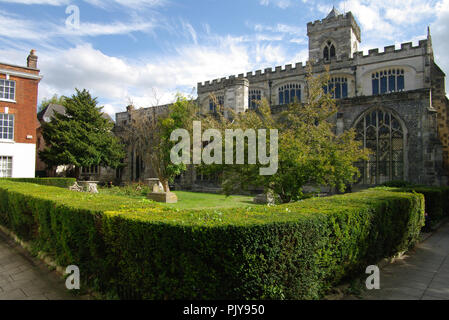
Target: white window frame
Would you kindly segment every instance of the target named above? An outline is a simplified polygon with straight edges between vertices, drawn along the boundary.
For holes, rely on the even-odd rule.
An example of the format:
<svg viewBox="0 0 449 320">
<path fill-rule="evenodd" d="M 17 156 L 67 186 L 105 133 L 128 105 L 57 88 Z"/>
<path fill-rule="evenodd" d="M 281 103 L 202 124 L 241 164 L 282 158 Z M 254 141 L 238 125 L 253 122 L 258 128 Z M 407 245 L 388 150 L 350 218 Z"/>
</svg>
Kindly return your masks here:
<svg viewBox="0 0 449 320">
<path fill-rule="evenodd" d="M 12 142 L 14 141 L 15 129 L 15 118 L 14 114 L 2 113 L 0 113 L 0 115 L 10 117 L 12 117 L 12 137 L 10 138 L 1 138 L 1 134 L 0 137 L 0 141 L 7 142 Z M 0 133 L 3 134 L 3 125 L 0 125 Z"/>
<path fill-rule="evenodd" d="M 0 101 L 11 102 L 15 103 L 16 101 L 16 81 L 7 79 L 0 79 L 0 86 L 2 86 L 4 88 L 2 93 L 3 93 L 3 97 L 0 97 Z M 13 83 L 13 93 L 13 99 L 9 98 L 4 98 L 5 90 L 5 88 L 9 88 L 8 89 L 12 88 L 10 84 L 11 83 Z M 6 86 L 7 82 L 10 85 Z M 1 85 L 1 82 L 3 82 L 3 85 Z M 9 93 L 10 95 L 10 90 Z"/>
<path fill-rule="evenodd" d="M 13 173 L 13 157 L 4 155 L 6 156 L 1 155 L 0 158 L 0 178 L 8 178 L 12 177 Z M 5 159 L 7 164 L 6 169 L 3 169 L 4 158 Z M 8 166 L 9 162 L 11 165 L 9 170 Z M 11 161 L 7 161 L 10 157 Z M 10 172 L 10 176 L 7 175 L 8 173 L 9 172 Z M 4 172 L 6 172 L 6 176 L 5 174 L 4 176 Z"/>
</svg>

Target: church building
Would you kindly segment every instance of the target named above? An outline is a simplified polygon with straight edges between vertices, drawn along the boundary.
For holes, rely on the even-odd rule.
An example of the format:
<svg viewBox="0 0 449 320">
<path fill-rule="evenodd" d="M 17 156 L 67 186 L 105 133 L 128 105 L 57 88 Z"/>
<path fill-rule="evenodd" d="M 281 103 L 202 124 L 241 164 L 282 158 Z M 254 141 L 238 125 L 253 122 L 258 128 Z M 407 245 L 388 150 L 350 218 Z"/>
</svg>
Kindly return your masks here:
<svg viewBox="0 0 449 320">
<path fill-rule="evenodd" d="M 325 19 L 308 23 L 307 30 L 309 41 L 309 59 L 314 75 L 330 71 L 330 80 L 325 91 L 331 92 L 337 101 L 338 111 L 334 119 L 338 133 L 355 127 L 358 140 L 362 141 L 364 146 L 373 151 L 369 160 L 357 164 L 360 169 L 361 177 L 358 183 L 362 185 L 375 185 L 394 180 L 404 180 L 425 185 L 446 185 L 448 181 L 449 155 L 449 102 L 445 90 L 445 75 L 435 63 L 430 33 L 414 47 L 411 42 L 401 44 L 400 49 L 390 45 L 381 50 L 372 48 L 366 56 L 359 49 L 362 38 L 360 27 L 351 12 L 341 14 L 334 8 Z M 202 112 L 216 112 L 218 105 L 243 113 L 249 109 L 257 108 L 257 101 L 266 98 L 274 109 L 287 105 L 295 99 L 306 103 L 306 79 L 308 70 L 305 64 L 299 63 L 294 65 L 279 66 L 197 84 L 198 102 Z M 121 119 L 127 119 L 127 112 L 117 114 L 117 126 L 121 126 Z M 128 166 L 124 171 L 124 180 L 133 178 Z M 194 184 L 196 179 L 188 179 Z"/>
</svg>

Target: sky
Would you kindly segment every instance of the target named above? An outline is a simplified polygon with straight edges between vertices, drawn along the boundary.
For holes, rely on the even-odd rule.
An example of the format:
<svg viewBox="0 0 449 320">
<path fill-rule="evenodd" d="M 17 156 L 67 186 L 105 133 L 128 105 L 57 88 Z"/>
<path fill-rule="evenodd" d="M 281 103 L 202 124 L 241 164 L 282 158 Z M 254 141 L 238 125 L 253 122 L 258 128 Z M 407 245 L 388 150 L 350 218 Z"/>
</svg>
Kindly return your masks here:
<svg viewBox="0 0 449 320">
<path fill-rule="evenodd" d="M 113 118 L 116 112 L 125 111 L 128 104 L 132 103 L 138 108 L 173 102 L 177 93 L 195 97 L 197 83 L 270 67 L 306 62 L 308 54 L 307 22 L 325 18 L 334 5 L 340 12 L 352 11 L 361 28 L 362 34 L 361 50 L 380 48 L 381 52 L 385 46 L 412 41 L 414 45 L 425 38 L 430 25 L 436 60 L 445 73 L 449 74 L 449 0 L 317 0 L 72 0 L 0 0 L 0 61 L 23 66 L 31 49 L 35 49 L 39 58 L 38 67 L 44 77 L 39 86 L 39 102 L 56 94 L 70 96 L 78 89 L 87 89 Z"/>
</svg>

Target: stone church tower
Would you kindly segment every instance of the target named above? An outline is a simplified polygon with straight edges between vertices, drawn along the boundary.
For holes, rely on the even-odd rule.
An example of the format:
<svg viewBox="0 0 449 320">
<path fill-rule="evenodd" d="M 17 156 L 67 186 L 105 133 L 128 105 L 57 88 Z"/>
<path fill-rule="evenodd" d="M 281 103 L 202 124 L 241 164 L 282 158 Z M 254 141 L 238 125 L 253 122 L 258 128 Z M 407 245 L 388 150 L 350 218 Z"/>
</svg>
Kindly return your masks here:
<svg viewBox="0 0 449 320">
<path fill-rule="evenodd" d="M 309 62 L 313 73 L 319 74 L 329 70 L 330 80 L 324 89 L 336 99 L 338 111 L 333 120 L 338 133 L 354 128 L 361 143 L 372 152 L 369 160 L 357 164 L 362 176 L 357 184 L 367 186 L 377 185 L 394 180 L 404 180 L 419 184 L 432 185 L 447 185 L 449 164 L 449 101 L 446 96 L 445 85 L 445 75 L 435 62 L 433 52 L 430 30 L 426 39 L 420 40 L 416 46 L 409 42 L 397 46 L 392 45 L 379 49 L 370 49 L 366 55 L 358 50 L 361 42 L 361 31 L 352 12 L 340 14 L 334 7 L 325 18 L 307 23 L 307 34 L 309 38 Z M 268 100 L 274 112 L 281 110 L 295 100 L 305 103 L 307 99 L 307 67 L 300 62 L 293 65 L 277 66 L 197 84 L 197 101 L 203 113 L 224 111 L 225 117 L 229 109 L 239 112 L 256 109 L 261 98 Z M 189 172 L 190 178 L 186 180 L 192 186 L 199 184 L 204 179 L 196 177 L 194 172 Z M 121 125 L 119 119 L 127 119 L 127 114 L 117 114 L 117 126 Z M 135 168 L 138 164 L 131 163 L 129 168 Z"/>
<path fill-rule="evenodd" d="M 307 34 L 309 38 L 309 60 L 315 62 L 323 57 L 328 60 L 334 58 L 352 58 L 354 53 L 358 51 L 359 45 L 361 41 L 361 31 L 354 17 L 350 12 L 345 15 L 341 15 L 334 7 L 325 20 L 307 23 Z"/>
</svg>

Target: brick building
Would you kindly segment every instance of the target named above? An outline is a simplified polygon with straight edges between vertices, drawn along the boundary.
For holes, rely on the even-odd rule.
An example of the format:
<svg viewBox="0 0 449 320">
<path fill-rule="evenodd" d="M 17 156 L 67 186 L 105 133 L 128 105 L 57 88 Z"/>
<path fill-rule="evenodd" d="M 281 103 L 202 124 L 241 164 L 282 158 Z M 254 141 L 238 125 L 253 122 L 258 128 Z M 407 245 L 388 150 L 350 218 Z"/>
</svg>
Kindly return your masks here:
<svg viewBox="0 0 449 320">
<path fill-rule="evenodd" d="M 28 57 L 26 66 L 17 66 L 0 62 L 0 177 L 4 177 L 27 178 L 35 176 L 36 135 L 37 119 L 36 121 L 38 93 L 38 86 L 41 79 L 40 72 L 37 68 L 37 57 L 33 49 Z"/>
</svg>

